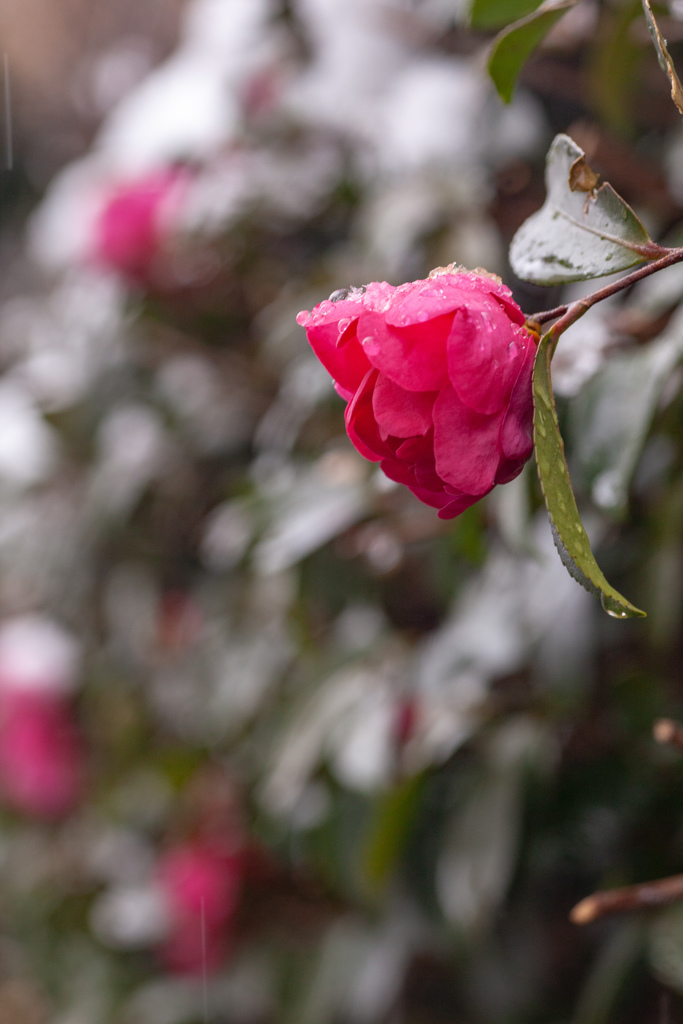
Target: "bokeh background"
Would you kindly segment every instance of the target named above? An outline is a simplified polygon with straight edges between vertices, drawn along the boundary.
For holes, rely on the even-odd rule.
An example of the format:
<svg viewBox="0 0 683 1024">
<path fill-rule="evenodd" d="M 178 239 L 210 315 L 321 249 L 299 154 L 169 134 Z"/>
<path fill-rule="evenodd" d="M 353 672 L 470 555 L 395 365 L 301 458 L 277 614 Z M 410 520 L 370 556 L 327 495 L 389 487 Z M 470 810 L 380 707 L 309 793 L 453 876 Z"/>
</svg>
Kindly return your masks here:
<svg viewBox="0 0 683 1024">
<path fill-rule="evenodd" d="M 0 6 L 0 1013 L 1 1024 L 673 1024 L 683 1017 L 683 908 L 606 919 L 581 929 L 567 920 L 571 906 L 591 891 L 660 877 L 683 869 L 683 758 L 651 739 L 656 717 L 683 715 L 681 620 L 683 605 L 682 271 L 677 266 L 586 315 L 561 341 L 553 372 L 572 475 L 598 558 L 611 581 L 648 612 L 647 621 L 615 622 L 565 572 L 555 552 L 533 468 L 447 524 L 355 453 L 343 431 L 343 407 L 294 318 L 338 288 L 380 279 L 400 284 L 451 262 L 501 273 L 528 315 L 579 294 L 584 286 L 544 291 L 513 280 L 505 253 L 515 229 L 543 202 L 543 159 L 554 133 L 567 130 L 658 238 L 678 242 L 683 212 L 683 127 L 655 58 L 638 2 L 584 0 L 561 20 L 526 67 L 512 105 L 502 106 L 484 72 L 493 23 L 473 29 L 461 0 L 28 0 Z M 675 58 L 683 39 L 682 0 L 660 13 Z"/>
</svg>

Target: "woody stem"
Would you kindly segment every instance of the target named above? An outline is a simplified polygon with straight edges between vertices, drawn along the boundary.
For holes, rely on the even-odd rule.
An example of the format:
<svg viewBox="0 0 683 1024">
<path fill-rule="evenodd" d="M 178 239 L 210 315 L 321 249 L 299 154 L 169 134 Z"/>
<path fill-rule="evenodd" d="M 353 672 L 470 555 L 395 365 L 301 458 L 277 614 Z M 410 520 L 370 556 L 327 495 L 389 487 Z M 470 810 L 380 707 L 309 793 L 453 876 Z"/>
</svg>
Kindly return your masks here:
<svg viewBox="0 0 683 1024">
<path fill-rule="evenodd" d="M 594 305 L 658 271 L 677 263 L 683 261 L 683 247 L 669 249 L 664 257 L 651 262 L 589 295 L 582 298 L 573 303 L 563 305 L 551 310 L 541 312 L 528 318 L 531 323 L 543 324 L 551 320 L 557 319 L 550 330 L 555 343 L 562 333 Z"/>
<path fill-rule="evenodd" d="M 587 924 L 598 918 L 609 914 L 663 906 L 683 900 L 683 875 L 677 875 L 610 891 L 598 892 L 585 898 L 572 909 L 569 919 L 576 924 Z"/>
</svg>

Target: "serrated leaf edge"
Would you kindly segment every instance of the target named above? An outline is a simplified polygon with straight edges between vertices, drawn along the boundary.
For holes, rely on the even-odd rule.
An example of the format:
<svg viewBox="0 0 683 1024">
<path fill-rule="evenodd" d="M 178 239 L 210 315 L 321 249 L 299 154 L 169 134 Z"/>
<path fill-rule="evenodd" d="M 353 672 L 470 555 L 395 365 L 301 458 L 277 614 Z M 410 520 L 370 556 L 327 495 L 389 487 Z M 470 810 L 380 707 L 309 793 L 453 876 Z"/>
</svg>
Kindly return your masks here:
<svg viewBox="0 0 683 1024">
<path fill-rule="evenodd" d="M 591 593 L 599 595 L 603 607 L 610 616 L 618 618 L 644 617 L 646 613 L 634 606 L 609 584 L 594 558 L 586 532 L 582 524 L 571 485 L 554 399 L 550 371 L 550 364 L 556 340 L 551 330 L 544 335 L 539 343 L 533 369 L 534 447 L 539 478 L 556 546 L 562 561 L 572 577 Z M 561 462 L 560 473 L 568 489 L 567 500 L 553 493 L 549 461 L 553 457 Z M 563 516 L 573 520 L 573 532 L 571 538 L 563 530 L 557 514 L 561 501 Z M 554 433 L 557 444 L 554 454 L 547 451 L 549 429 Z"/>
</svg>

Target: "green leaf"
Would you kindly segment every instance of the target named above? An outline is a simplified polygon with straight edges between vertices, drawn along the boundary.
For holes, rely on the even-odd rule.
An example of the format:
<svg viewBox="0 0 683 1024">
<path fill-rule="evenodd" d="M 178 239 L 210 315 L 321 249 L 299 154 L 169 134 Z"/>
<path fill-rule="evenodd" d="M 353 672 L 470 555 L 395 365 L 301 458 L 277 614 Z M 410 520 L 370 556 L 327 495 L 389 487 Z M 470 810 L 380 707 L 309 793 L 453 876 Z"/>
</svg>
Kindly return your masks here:
<svg viewBox="0 0 683 1024">
<path fill-rule="evenodd" d="M 580 484 L 591 488 L 593 499 L 597 505 L 618 516 L 625 514 L 630 482 L 637 465 L 661 392 L 674 368 L 683 356 L 683 317 L 679 314 L 662 337 L 644 348 L 612 357 L 570 403 L 568 429 L 573 457 Z"/>
<path fill-rule="evenodd" d="M 541 339 L 534 364 L 533 381 L 534 415 L 534 444 L 539 476 L 556 546 L 562 561 L 572 577 L 590 592 L 600 597 L 603 608 L 614 618 L 643 617 L 645 613 L 633 606 L 609 584 L 596 562 L 579 515 L 564 454 L 564 445 L 560 434 L 551 382 L 550 365 L 554 343 L 552 333 L 548 332 Z"/>
<path fill-rule="evenodd" d="M 661 34 L 657 25 L 649 0 L 642 0 L 646 20 L 655 48 L 661 68 L 668 77 L 671 88 L 671 97 L 679 112 L 683 114 L 683 88 L 675 70 L 672 59 L 668 51 L 666 41 Z"/>
<path fill-rule="evenodd" d="M 591 98 L 591 106 L 606 126 L 625 138 L 633 137 L 633 104 L 637 100 L 641 79 L 640 69 L 645 51 L 632 28 L 634 21 L 642 16 L 641 0 L 626 0 L 618 5 L 605 6 L 601 10 L 601 27 L 600 44 L 592 47 L 586 55 L 587 63 L 586 89 Z"/>
<path fill-rule="evenodd" d="M 486 30 L 491 29 L 498 29 L 526 16 L 539 6 L 539 0 L 473 0 L 469 17 L 470 24 L 473 28 Z"/>
<path fill-rule="evenodd" d="M 654 243 L 643 225 L 633 211 L 606 182 L 597 189 L 597 177 L 586 161 L 584 153 L 568 135 L 560 134 L 553 141 L 546 160 L 546 179 L 547 197 L 544 206 L 521 226 L 513 238 L 510 249 L 510 264 L 519 278 L 538 284 L 549 285 L 593 278 L 616 272 L 664 255 L 666 250 Z"/>
<path fill-rule="evenodd" d="M 380 798 L 376 807 L 364 856 L 364 875 L 373 886 L 383 885 L 402 853 L 424 786 L 424 774 L 419 774 L 403 781 L 394 789 Z"/>
<path fill-rule="evenodd" d="M 545 0 L 539 7 L 504 30 L 494 39 L 488 63 L 489 73 L 501 98 L 506 102 L 510 102 L 519 73 L 524 63 L 546 34 L 567 10 L 576 4 L 579 0 Z"/>
</svg>

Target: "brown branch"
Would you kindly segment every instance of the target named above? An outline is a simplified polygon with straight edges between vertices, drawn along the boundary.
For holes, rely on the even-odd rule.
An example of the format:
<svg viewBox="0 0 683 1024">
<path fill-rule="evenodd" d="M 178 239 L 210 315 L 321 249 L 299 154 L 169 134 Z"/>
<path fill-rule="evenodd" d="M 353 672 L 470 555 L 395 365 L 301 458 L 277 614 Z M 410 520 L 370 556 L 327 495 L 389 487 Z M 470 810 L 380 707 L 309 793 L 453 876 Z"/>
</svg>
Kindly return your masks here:
<svg viewBox="0 0 683 1024">
<path fill-rule="evenodd" d="M 557 318 L 565 314 L 569 308 L 569 304 L 564 304 L 553 309 L 534 314 L 526 319 L 528 319 L 540 325 Z"/>
<path fill-rule="evenodd" d="M 654 739 L 660 744 L 672 746 L 683 752 L 683 726 L 671 719 L 658 719 L 654 725 L 653 732 Z"/>
<path fill-rule="evenodd" d="M 572 910 L 569 916 L 571 921 L 576 924 L 586 924 L 608 914 L 663 906 L 683 899 L 683 875 L 674 875 L 666 878 L 609 891 L 595 893 L 580 901 Z"/>
<path fill-rule="evenodd" d="M 590 308 L 598 302 L 603 300 L 660 270 L 679 262 L 683 261 L 683 248 L 673 248 L 665 251 L 666 255 L 647 264 L 573 303 L 528 316 L 527 320 L 541 324 L 556 318 L 556 322 L 551 329 L 555 340 Z"/>
</svg>

